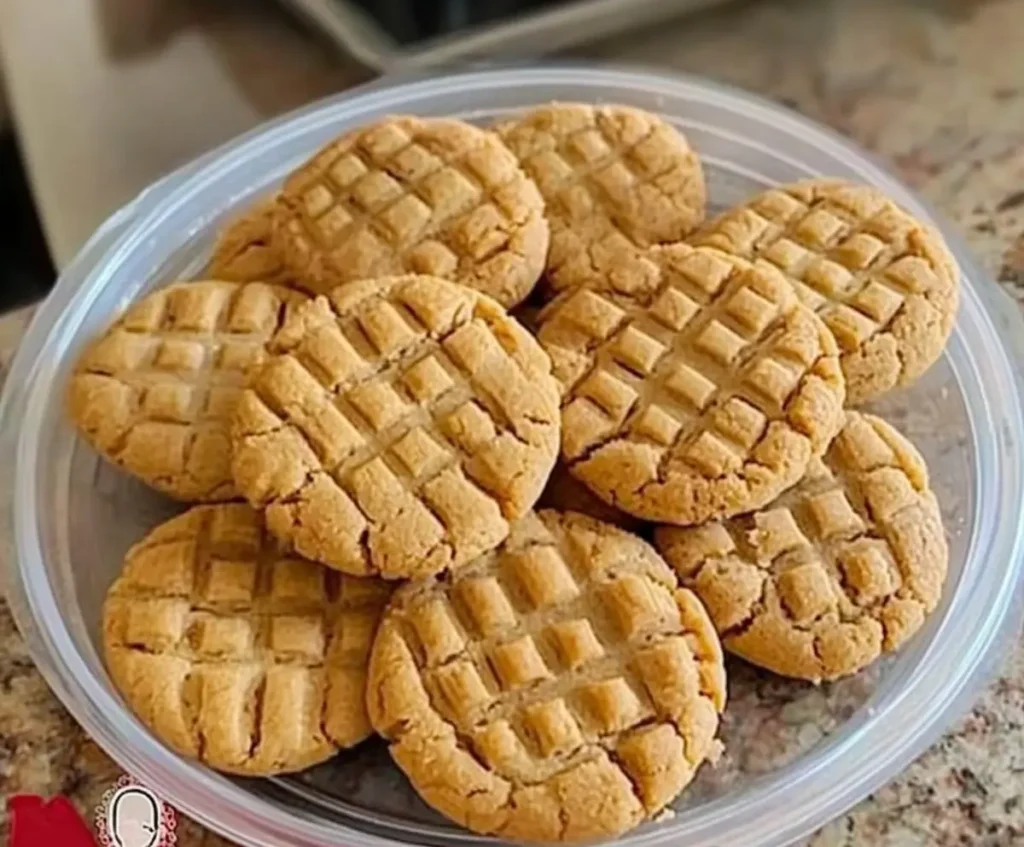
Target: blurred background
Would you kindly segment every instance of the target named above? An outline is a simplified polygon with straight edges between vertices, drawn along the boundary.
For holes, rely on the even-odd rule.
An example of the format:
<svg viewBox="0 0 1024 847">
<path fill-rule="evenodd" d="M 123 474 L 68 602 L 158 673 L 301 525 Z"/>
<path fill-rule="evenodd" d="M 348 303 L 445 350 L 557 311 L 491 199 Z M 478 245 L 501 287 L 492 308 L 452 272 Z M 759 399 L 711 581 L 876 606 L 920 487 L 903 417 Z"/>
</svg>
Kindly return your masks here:
<svg viewBox="0 0 1024 847">
<path fill-rule="evenodd" d="M 1000 197 L 999 184 L 1024 185 L 1024 0 L 415 0 L 5 0 L 0 5 L 0 75 L 6 95 L 0 101 L 0 195 L 6 225 L 0 244 L 0 312 L 43 296 L 58 271 L 106 217 L 148 184 L 197 155 L 277 114 L 383 74 L 470 61 L 530 60 L 545 54 L 631 63 L 701 74 L 759 92 L 832 126 L 885 157 L 909 183 L 973 231 L 972 245 L 1003 282 L 1024 278 L 1024 247 L 1020 242 L 1022 198 Z"/>
</svg>

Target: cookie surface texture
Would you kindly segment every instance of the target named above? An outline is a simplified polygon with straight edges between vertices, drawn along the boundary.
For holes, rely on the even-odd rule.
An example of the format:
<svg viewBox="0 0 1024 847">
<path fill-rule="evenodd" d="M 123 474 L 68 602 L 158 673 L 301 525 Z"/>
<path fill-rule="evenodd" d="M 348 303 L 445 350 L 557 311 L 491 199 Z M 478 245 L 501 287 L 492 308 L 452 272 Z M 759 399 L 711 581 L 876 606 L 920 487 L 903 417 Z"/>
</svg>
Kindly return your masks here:
<svg viewBox="0 0 1024 847">
<path fill-rule="evenodd" d="M 489 298 L 463 286 L 426 276 L 407 276 L 347 284 L 299 309 L 274 340 L 276 353 L 241 400 L 233 431 L 234 473 L 239 489 L 254 506 L 265 507 L 271 531 L 302 555 L 355 575 L 379 574 L 389 579 L 425 575 L 462 564 L 501 543 L 508 531 L 508 521 L 524 515 L 537 500 L 558 453 L 558 395 L 548 359 L 534 338 Z"/>
<path fill-rule="evenodd" d="M 656 544 L 684 582 L 702 598 L 728 650 L 782 675 L 815 681 L 834 679 L 854 672 L 898 647 L 916 632 L 939 602 L 947 570 L 948 552 L 938 504 L 929 487 L 925 464 L 915 448 L 895 429 L 876 416 L 849 412 L 845 426 L 823 459 L 814 461 L 805 479 L 764 510 L 739 518 L 692 528 L 662 527 L 656 531 Z"/>
<path fill-rule="evenodd" d="M 347 577 L 296 557 L 278 554 L 257 513 L 242 503 L 195 507 L 160 526 L 128 552 L 123 571 L 109 591 L 104 609 L 104 647 L 110 676 L 138 717 L 167 745 L 218 770 L 245 775 L 269 775 L 299 770 L 326 760 L 339 748 L 354 745 L 372 733 L 365 710 L 366 669 L 372 638 L 391 587 L 382 581 Z"/>
<path fill-rule="evenodd" d="M 259 202 L 232 221 L 219 233 L 206 274 L 210 279 L 244 282 L 263 282 L 282 285 L 290 284 L 290 275 L 283 261 L 280 251 L 274 241 L 274 220 L 278 208 L 274 198 Z"/>
<path fill-rule="evenodd" d="M 657 814 L 688 784 L 703 761 L 716 758 L 720 746 L 715 737 L 726 691 L 721 649 L 709 619 L 693 593 L 679 588 L 673 574 L 649 544 L 625 532 L 578 514 L 541 511 L 518 522 L 503 547 L 455 573 L 400 587 L 384 615 L 371 656 L 367 703 L 374 727 L 390 741 L 392 756 L 427 803 L 471 830 L 516 841 L 569 842 L 616 836 Z"/>
<path fill-rule="evenodd" d="M 452 279 L 484 292 L 508 308 L 525 298 L 544 269 L 550 235 L 541 197 L 512 154 L 494 134 L 457 120 L 403 117 L 387 119 L 336 139 L 285 181 L 281 196 L 280 240 L 285 260 L 298 284 L 320 294 L 351 280 L 409 273 L 429 274 Z"/>
<path fill-rule="evenodd" d="M 610 285 L 625 294 L 646 286 L 652 268 L 642 257 L 643 247 L 680 240 L 702 222 L 705 210 L 705 185 L 699 159 L 681 134 L 657 115 L 629 107 L 554 103 L 532 110 L 495 128 L 541 190 L 551 228 L 551 247 L 548 260 L 548 280 L 555 291 L 579 285 Z"/>
<path fill-rule="evenodd" d="M 839 342 L 850 405 L 872 400 L 895 386 L 910 384 L 938 358 L 952 330 L 959 299 L 958 268 L 938 232 L 918 221 L 873 187 L 832 180 L 812 180 L 770 190 L 713 220 L 690 243 L 706 244 L 745 258 L 760 257 L 778 266 L 795 286 L 801 299 L 820 314 Z"/>
<path fill-rule="evenodd" d="M 221 501 L 238 497 L 231 475 L 229 430 L 232 415 L 244 384 L 266 356 L 266 345 L 291 308 L 308 299 L 300 293 L 260 283 L 245 284 L 206 281 L 176 283 L 148 295 L 130 306 L 118 321 L 80 357 L 69 385 L 68 413 L 85 439 L 103 456 L 169 496 L 186 501 Z"/>
<path fill-rule="evenodd" d="M 798 301 L 781 272 L 766 263 L 750 264 L 714 250 L 678 244 L 648 251 L 659 272 L 658 285 L 642 298 L 622 299 L 586 287 L 565 293 L 547 308 L 538 337 L 552 358 L 554 372 L 564 388 L 562 415 L 562 458 L 572 473 L 605 501 L 642 519 L 688 525 L 761 507 L 800 479 L 812 457 L 821 454 L 841 425 L 844 393 L 836 343 L 820 319 Z"/>
</svg>

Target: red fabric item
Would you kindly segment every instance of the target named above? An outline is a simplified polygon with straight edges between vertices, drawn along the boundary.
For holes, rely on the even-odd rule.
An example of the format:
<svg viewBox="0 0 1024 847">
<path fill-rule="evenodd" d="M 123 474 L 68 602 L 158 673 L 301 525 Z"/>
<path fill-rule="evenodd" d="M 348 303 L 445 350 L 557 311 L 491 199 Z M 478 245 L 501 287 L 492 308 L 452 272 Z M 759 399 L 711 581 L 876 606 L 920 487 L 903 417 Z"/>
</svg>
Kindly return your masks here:
<svg viewBox="0 0 1024 847">
<path fill-rule="evenodd" d="M 89 828 L 67 798 L 59 796 L 46 801 L 41 797 L 33 795 L 14 795 L 7 800 L 7 807 L 10 819 L 10 830 L 8 847 L 96 847 L 96 843 Z"/>
</svg>

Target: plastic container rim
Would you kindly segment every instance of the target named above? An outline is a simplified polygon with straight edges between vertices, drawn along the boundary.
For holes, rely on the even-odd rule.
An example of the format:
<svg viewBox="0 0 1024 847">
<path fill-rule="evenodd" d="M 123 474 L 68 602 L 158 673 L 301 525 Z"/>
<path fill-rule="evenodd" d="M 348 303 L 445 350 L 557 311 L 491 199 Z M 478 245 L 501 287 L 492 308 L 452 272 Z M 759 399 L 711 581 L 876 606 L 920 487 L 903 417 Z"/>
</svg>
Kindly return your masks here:
<svg viewBox="0 0 1024 847">
<path fill-rule="evenodd" d="M 600 90 L 603 84 L 688 96 L 811 138 L 818 147 L 840 158 L 864 160 L 863 175 L 916 211 L 936 217 L 883 169 L 866 159 L 863 152 L 831 131 L 758 97 L 691 76 L 555 64 L 541 67 L 479 70 L 397 84 L 385 79 L 314 104 L 265 125 L 207 154 L 146 190 L 102 226 L 63 273 L 49 300 L 39 310 L 11 367 L 0 408 L 4 448 L 16 457 L 12 516 L 16 560 L 5 562 L 8 598 L 34 661 L 70 712 L 118 763 L 160 790 L 168 801 L 207 827 L 254 845 L 321 845 L 343 832 L 353 845 L 383 847 L 396 842 L 352 827 L 314 820 L 293 808 L 284 822 L 280 808 L 245 791 L 235 783 L 169 753 L 128 713 L 103 681 L 92 677 L 63 620 L 44 568 L 37 524 L 35 459 L 40 450 L 38 421 L 59 357 L 68 341 L 62 328 L 85 313 L 101 289 L 102 271 L 139 246 L 140 241 L 203 185 L 227 168 L 243 167 L 247 157 L 270 141 L 301 135 L 324 123 L 338 108 L 386 110 L 392 103 L 440 89 L 543 85 L 566 81 Z M 988 282 L 978 288 L 964 286 L 963 300 L 979 320 L 991 392 L 961 380 L 972 430 L 978 507 L 968 543 L 964 580 L 971 564 L 995 551 L 1008 564 L 999 581 L 961 586 L 922 656 L 905 655 L 891 672 L 904 675 L 902 687 L 873 710 L 875 698 L 844 725 L 843 737 L 747 786 L 740 797 L 724 796 L 681 814 L 668 826 L 640 830 L 619 843 L 645 847 L 687 837 L 692 845 L 756 837 L 761 844 L 784 844 L 827 822 L 904 768 L 966 706 L 1019 626 L 1021 610 L 1022 537 L 1017 521 L 1002 521 L 979 505 L 998 503 L 1003 514 L 1021 514 L 1023 486 L 1020 451 L 1024 441 L 1020 383 L 1012 367 L 1022 352 L 1012 343 L 1024 337 L 1024 323 L 1017 312 L 999 312 L 1014 331 L 997 331 L 989 312 L 1012 302 Z M 968 621 L 975 630 L 949 665 L 948 630 Z M 956 235 L 943 228 L 968 278 L 985 281 Z M 917 694 L 912 725 L 880 719 Z M 998 465 L 1000 473 L 983 477 L 984 458 L 994 449 L 1011 452 Z M 858 758 L 863 766 L 853 776 L 837 774 L 836 758 Z M 1015 424 L 1012 433 L 993 429 L 992 398 L 1005 407 L 1000 421 Z M 870 731 L 873 754 L 853 749 Z M 977 350 L 968 348 L 970 373 L 979 373 Z M 942 680 L 931 694 L 918 690 L 937 674 Z M 481 841 L 453 832 L 452 841 Z M 971 621 L 963 612 L 973 609 L 984 613 Z M 37 358 L 42 350 L 52 353 L 46 363 Z M 987 424 L 989 440 L 977 438 Z"/>
</svg>

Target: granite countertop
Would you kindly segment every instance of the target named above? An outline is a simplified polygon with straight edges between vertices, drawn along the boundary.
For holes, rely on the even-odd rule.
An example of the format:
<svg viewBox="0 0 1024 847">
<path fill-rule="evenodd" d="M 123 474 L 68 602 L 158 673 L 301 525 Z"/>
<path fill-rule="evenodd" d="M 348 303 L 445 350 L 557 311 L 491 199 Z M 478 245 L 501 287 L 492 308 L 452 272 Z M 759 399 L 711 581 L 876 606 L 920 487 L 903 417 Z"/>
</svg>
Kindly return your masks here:
<svg viewBox="0 0 1024 847">
<path fill-rule="evenodd" d="M 584 50 L 588 56 L 666 66 L 705 75 L 763 93 L 845 133 L 887 160 L 912 186 L 961 227 L 982 264 L 1016 300 L 1024 301 L 1024 50 L 1024 0 L 906 0 L 814 0 L 783 2 L 748 2 Z M 942 845 L 965 844 L 995 847 L 1024 843 L 1024 652 L 1019 643 L 998 678 L 989 685 L 968 715 L 896 779 L 806 841 L 807 847 Z M 0 603 L 0 796 L 21 792 L 68 795 L 88 816 L 120 770 L 82 732 L 56 700 L 32 665 L 5 606 Z M 0 379 L 27 318 L 25 311 L 0 318 Z M 227 843 L 183 820 L 178 842 L 186 847 Z M 0 816 L 0 841 L 6 836 L 7 821 Z M 768 685 L 753 696 L 773 696 Z M 309 98 L 324 93 L 311 87 Z"/>
</svg>

